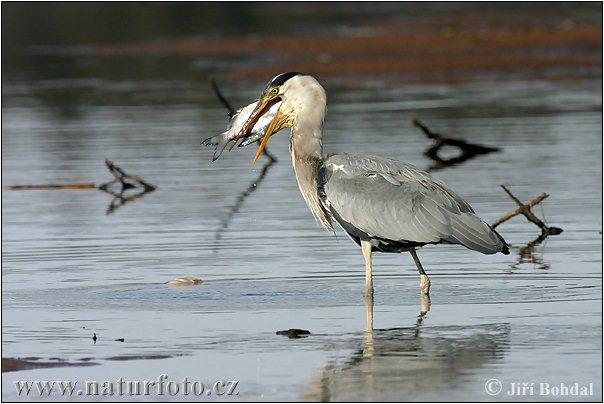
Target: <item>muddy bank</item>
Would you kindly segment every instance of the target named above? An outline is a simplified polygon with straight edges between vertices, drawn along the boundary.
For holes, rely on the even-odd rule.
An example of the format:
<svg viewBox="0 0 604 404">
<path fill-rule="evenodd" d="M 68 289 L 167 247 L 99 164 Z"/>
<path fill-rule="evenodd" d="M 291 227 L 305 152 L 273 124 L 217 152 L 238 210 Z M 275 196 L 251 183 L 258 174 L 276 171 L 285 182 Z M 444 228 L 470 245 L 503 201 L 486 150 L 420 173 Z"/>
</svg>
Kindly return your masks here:
<svg viewBox="0 0 604 404">
<path fill-rule="evenodd" d="M 41 360 L 38 358 L 33 357 L 31 358 L 2 358 L 2 373 L 25 370 L 46 368 L 92 366 L 96 365 L 98 363 L 90 362 L 90 358 L 83 358 L 76 362 L 71 362 L 60 359 L 50 361 L 48 360 Z"/>
<path fill-rule="evenodd" d="M 394 17 L 377 20 L 353 29 L 309 34 L 249 35 L 230 37 L 202 37 L 179 40 L 153 40 L 79 48 L 78 52 L 100 57 L 131 56 L 159 56 L 174 55 L 204 58 L 204 64 L 219 66 L 222 58 L 239 58 L 239 63 L 214 69 L 222 75 L 230 77 L 261 79 L 279 71 L 299 70 L 332 80 L 352 81 L 372 79 L 387 82 L 450 82 L 501 79 L 559 79 L 601 77 L 602 52 L 602 22 L 587 21 L 571 17 L 564 13 L 544 15 L 536 11 L 499 10 L 490 14 L 476 11 L 450 17 L 440 16 L 424 16 L 411 20 Z"/>
</svg>

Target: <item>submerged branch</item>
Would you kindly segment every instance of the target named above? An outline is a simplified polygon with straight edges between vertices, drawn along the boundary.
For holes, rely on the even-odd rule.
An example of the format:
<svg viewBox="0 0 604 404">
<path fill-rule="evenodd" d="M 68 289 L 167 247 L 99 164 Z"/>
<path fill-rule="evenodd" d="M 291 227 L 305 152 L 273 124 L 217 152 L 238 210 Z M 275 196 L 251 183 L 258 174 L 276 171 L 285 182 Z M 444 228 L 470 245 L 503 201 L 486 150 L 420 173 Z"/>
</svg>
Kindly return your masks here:
<svg viewBox="0 0 604 404">
<path fill-rule="evenodd" d="M 4 189 L 11 190 L 28 190 L 51 189 L 92 189 L 96 188 L 95 183 L 85 182 L 87 183 L 79 183 L 74 183 L 52 184 L 42 184 L 20 185 L 11 185 L 3 186 Z"/>
<path fill-rule="evenodd" d="M 107 214 L 114 212 L 115 210 L 126 203 L 137 199 L 149 192 L 154 191 L 156 187 L 148 183 L 137 176 L 129 175 L 121 168 L 108 160 L 104 160 L 111 174 L 116 178 L 97 186 L 92 182 L 80 182 L 57 184 L 43 184 L 3 186 L 4 189 L 15 190 L 48 190 L 53 189 L 62 190 L 85 189 L 98 189 L 104 192 L 108 193 L 114 197 L 107 210 Z M 130 195 L 126 195 L 127 190 Z M 115 184 L 120 186 L 114 187 Z"/>
<path fill-rule="evenodd" d="M 436 162 L 430 169 L 434 170 L 458 164 L 482 154 L 487 154 L 500 151 L 501 149 L 469 143 L 462 139 L 452 138 L 445 134 L 434 132 L 421 122 L 414 117 L 410 117 L 411 123 L 422 130 L 427 137 L 434 140 L 434 144 L 423 153 Z M 458 148 L 462 151 L 459 156 L 447 159 L 441 158 L 438 154 L 441 148 L 446 145 L 453 146 Z"/>
</svg>

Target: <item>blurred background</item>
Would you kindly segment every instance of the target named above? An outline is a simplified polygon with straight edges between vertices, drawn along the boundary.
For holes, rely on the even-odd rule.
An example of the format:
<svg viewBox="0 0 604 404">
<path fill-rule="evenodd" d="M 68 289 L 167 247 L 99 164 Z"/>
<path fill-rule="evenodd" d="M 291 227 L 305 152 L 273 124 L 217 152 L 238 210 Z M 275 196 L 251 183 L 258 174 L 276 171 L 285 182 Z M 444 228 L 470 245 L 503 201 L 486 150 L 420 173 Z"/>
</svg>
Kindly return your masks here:
<svg viewBox="0 0 604 404">
<path fill-rule="evenodd" d="M 352 5 L 336 3 L 217 2 L 213 3 L 122 3 L 65 4 L 9 3 L 3 5 L 2 19 L 3 73 L 4 80 L 28 77 L 100 77 L 114 79 L 205 79 L 208 73 L 223 74 L 238 80 L 249 78 L 265 80 L 275 71 L 301 70 L 333 81 L 395 83 L 527 78 L 535 79 L 594 78 L 601 74 L 601 10 L 598 3 L 581 2 L 529 3 L 396 2 L 376 3 L 356 2 Z"/>
<path fill-rule="evenodd" d="M 107 159 L 158 188 L 151 192 L 126 198 L 94 189 L 2 190 L 2 360 L 28 357 L 14 377 L 3 377 L 3 399 L 17 400 L 12 379 L 154 380 L 165 372 L 174 380 L 240 380 L 241 400 L 495 400 L 484 391 L 484 381 L 493 377 L 505 382 L 594 383 L 594 401 L 602 398 L 602 2 L 318 2 L 132 3 L 128 2 L 2 3 L 2 185 L 92 183 L 94 187 L 113 178 L 103 163 Z M 426 318 L 418 322 L 417 275 L 409 255 L 380 255 L 375 258 L 375 331 L 364 334 L 363 259 L 358 249 L 341 233 L 336 237 L 319 229 L 299 194 L 288 159 L 288 134 L 274 136 L 267 147 L 278 161 L 263 159 L 251 166 L 255 147 L 234 150 L 211 163 L 213 148 L 200 146 L 202 140 L 226 130 L 227 114 L 207 79 L 211 74 L 230 103 L 237 108 L 253 102 L 269 79 L 286 70 L 315 74 L 327 90 L 329 107 L 324 127 L 326 152 L 367 152 L 406 161 L 431 171 L 470 201 L 475 210 L 490 223 L 518 206 L 498 186 L 505 183 L 522 202 L 547 191 L 551 197 L 533 210 L 542 220 L 565 231 L 541 240 L 539 229 L 519 216 L 497 228 L 512 246 L 512 255 L 484 256 L 451 246 L 425 247 L 419 254 L 432 280 L 432 307 Z M 408 121 L 413 115 L 434 131 L 500 150 L 452 165 L 439 165 L 424 154 L 433 142 Z M 291 327 L 311 330 L 310 338 L 292 341 L 274 333 Z M 183 276 L 201 278 L 204 283 L 182 288 L 164 283 Z M 460 150 L 447 148 L 440 157 L 456 159 Z M 47 370 L 41 362 L 78 365 Z"/>
</svg>

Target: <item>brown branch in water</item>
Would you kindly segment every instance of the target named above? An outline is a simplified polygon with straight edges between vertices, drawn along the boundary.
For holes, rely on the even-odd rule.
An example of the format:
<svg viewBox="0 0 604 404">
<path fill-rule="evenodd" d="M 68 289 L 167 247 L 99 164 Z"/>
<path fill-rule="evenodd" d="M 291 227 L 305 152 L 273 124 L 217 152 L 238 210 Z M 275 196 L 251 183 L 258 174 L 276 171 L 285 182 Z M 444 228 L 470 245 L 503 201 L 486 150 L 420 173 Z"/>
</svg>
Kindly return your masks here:
<svg viewBox="0 0 604 404">
<path fill-rule="evenodd" d="M 542 230 L 542 234 L 549 235 L 554 235 L 562 233 L 563 230 L 560 228 L 548 226 L 544 223 L 532 213 L 531 208 L 541 202 L 550 195 L 546 193 L 543 193 L 525 204 L 512 194 L 510 190 L 504 185 L 500 185 L 503 189 L 519 207 L 515 210 L 508 213 L 493 223 L 492 226 L 494 228 L 508 220 L 521 214 L 525 216 L 526 219 L 538 226 Z"/>
<path fill-rule="evenodd" d="M 3 186 L 4 189 L 11 190 L 25 190 L 48 189 L 92 189 L 96 188 L 107 191 L 110 186 L 117 183 L 121 184 L 123 190 L 142 187 L 147 193 L 155 189 L 156 187 L 146 182 L 137 176 L 129 175 L 122 169 L 109 160 L 105 160 L 106 165 L 111 173 L 115 178 L 111 181 L 102 184 L 97 187 L 94 182 L 79 182 L 55 184 L 38 184 L 16 185 L 9 185 Z"/>
<path fill-rule="evenodd" d="M 21 185 L 11 185 L 3 186 L 4 189 L 11 190 L 27 190 L 50 189 L 92 189 L 97 187 L 94 183 L 90 183 L 75 183 L 53 184 L 43 184 Z"/>
<path fill-rule="evenodd" d="M 445 134 L 438 133 L 431 130 L 424 124 L 414 117 L 410 117 L 410 122 L 415 126 L 421 129 L 427 137 L 434 140 L 434 144 L 423 153 L 437 163 L 429 169 L 437 169 L 458 164 L 479 155 L 500 151 L 501 149 L 469 143 L 462 139 L 452 138 Z M 438 154 L 439 150 L 446 145 L 453 146 L 458 148 L 462 151 L 459 156 L 447 159 L 441 158 Z"/>
<path fill-rule="evenodd" d="M 142 197 L 145 193 L 153 191 L 157 188 L 137 176 L 129 175 L 121 168 L 108 160 L 104 160 L 111 174 L 116 178 L 98 186 L 91 182 L 78 183 L 48 184 L 19 185 L 3 186 L 4 189 L 14 190 L 55 189 L 61 190 L 76 189 L 98 189 L 113 196 L 113 199 L 108 207 L 107 214 L 111 213 L 121 206 Z M 119 183 L 117 187 L 112 186 Z"/>
<path fill-rule="evenodd" d="M 508 220 L 518 215 L 523 213 L 523 209 L 529 209 L 538 204 L 549 196 L 550 194 L 544 193 L 534 198 L 526 204 L 522 204 L 519 200 L 509 193 L 509 191 L 504 186 L 504 190 L 511 196 L 514 201 L 520 205 L 520 207 L 508 213 L 500 218 L 491 225 L 494 228 Z M 528 210 L 529 214 L 535 216 Z"/>
</svg>

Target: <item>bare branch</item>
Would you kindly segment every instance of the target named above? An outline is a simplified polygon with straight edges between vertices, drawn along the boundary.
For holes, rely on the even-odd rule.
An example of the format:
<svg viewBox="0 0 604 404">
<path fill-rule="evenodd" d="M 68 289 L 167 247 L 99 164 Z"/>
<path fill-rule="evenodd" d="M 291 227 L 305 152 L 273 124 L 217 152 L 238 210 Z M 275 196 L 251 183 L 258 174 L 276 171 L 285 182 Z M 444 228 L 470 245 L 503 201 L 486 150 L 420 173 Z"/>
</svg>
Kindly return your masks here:
<svg viewBox="0 0 604 404">
<path fill-rule="evenodd" d="M 519 208 L 506 214 L 492 224 L 493 229 L 494 228 L 512 218 L 521 214 L 525 216 L 527 220 L 528 220 L 536 225 L 541 229 L 543 234 L 552 235 L 560 234 L 563 230 L 556 227 L 549 227 L 533 214 L 531 210 L 532 207 L 540 203 L 550 195 L 546 193 L 543 193 L 525 204 L 512 194 L 512 192 L 504 185 L 500 185 L 503 189 L 510 197 L 515 202 L 519 205 Z"/>
<path fill-rule="evenodd" d="M 224 96 L 220 90 L 218 86 L 216 81 L 212 75 L 208 75 L 208 80 L 209 80 L 213 90 L 218 99 L 222 104 L 228 111 L 229 118 L 230 117 L 231 117 L 235 114 L 235 110 Z"/>
</svg>

